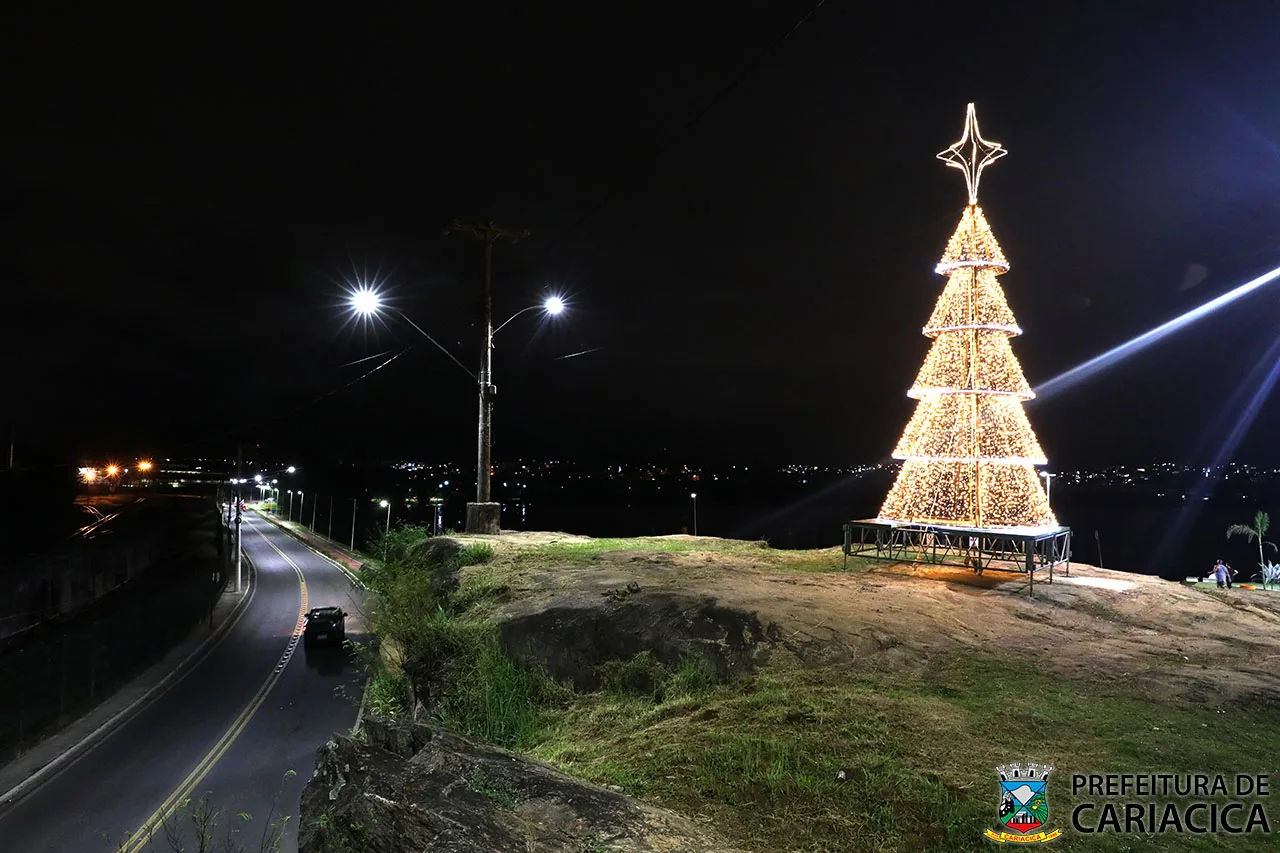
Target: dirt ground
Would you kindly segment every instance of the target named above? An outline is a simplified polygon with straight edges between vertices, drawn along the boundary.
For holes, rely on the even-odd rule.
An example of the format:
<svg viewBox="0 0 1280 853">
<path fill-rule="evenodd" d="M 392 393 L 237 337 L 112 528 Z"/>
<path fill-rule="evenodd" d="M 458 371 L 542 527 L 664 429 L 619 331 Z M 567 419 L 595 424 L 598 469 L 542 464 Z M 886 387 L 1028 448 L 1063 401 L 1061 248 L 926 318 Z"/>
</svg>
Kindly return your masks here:
<svg viewBox="0 0 1280 853">
<path fill-rule="evenodd" d="M 604 552 L 585 560 L 522 564 L 510 578 L 512 591 L 525 607 L 548 602 L 590 604 L 633 581 L 644 591 L 663 591 L 715 598 L 720 605 L 756 613 L 761 622 L 777 624 L 782 652 L 803 665 L 834 665 L 927 675 L 931 663 L 964 648 L 1009 652 L 1049 672 L 1075 679 L 1124 682 L 1152 700 L 1222 709 L 1255 699 L 1280 700 L 1280 591 L 1203 589 L 1149 577 L 1072 563 L 1069 577 L 1055 571 L 1055 583 L 1036 582 L 1034 597 L 1028 595 L 1025 575 L 989 571 L 980 576 L 964 568 L 861 562 L 846 572 L 802 570 L 840 565 L 840 550 L 795 552 L 743 549 L 737 552 L 637 550 Z M 555 543 L 590 542 L 587 538 L 553 533 L 508 533 L 484 539 L 495 544 L 499 566 L 513 549 Z"/>
</svg>

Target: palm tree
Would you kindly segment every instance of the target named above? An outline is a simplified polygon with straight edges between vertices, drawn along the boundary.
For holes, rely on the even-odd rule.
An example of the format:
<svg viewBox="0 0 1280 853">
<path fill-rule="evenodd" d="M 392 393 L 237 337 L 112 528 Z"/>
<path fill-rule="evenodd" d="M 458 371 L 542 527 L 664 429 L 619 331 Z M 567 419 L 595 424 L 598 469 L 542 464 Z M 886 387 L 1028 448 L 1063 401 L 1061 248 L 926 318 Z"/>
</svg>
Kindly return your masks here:
<svg viewBox="0 0 1280 853">
<path fill-rule="evenodd" d="M 1260 565 L 1265 565 L 1265 559 L 1263 551 L 1264 544 L 1271 546 L 1274 550 L 1277 546 L 1273 543 L 1264 539 L 1270 525 L 1268 513 L 1259 510 L 1255 516 L 1254 525 L 1236 524 L 1230 526 L 1225 533 L 1228 538 L 1236 535 L 1245 536 L 1250 543 L 1256 539 L 1259 547 Z"/>
</svg>

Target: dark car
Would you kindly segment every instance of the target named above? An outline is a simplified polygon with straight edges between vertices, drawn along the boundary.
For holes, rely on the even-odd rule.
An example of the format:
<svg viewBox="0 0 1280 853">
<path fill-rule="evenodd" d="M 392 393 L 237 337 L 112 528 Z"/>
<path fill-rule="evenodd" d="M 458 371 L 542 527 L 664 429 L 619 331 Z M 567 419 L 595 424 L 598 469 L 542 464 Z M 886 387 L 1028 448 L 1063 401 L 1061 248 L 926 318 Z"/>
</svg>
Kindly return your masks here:
<svg viewBox="0 0 1280 853">
<path fill-rule="evenodd" d="M 312 608 L 305 616 L 304 627 L 304 645 L 310 646 L 316 643 L 327 642 L 341 644 L 345 638 L 345 618 L 347 614 L 339 607 L 333 606 Z"/>
</svg>

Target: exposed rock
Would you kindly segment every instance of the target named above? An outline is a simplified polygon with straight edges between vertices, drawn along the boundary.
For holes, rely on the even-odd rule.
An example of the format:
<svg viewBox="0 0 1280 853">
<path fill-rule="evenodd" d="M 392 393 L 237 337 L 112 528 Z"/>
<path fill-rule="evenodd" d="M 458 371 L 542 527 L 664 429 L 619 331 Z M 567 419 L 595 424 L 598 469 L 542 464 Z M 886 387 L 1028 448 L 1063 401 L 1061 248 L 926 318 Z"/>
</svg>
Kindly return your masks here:
<svg viewBox="0 0 1280 853">
<path fill-rule="evenodd" d="M 574 779 L 549 766 L 426 724 L 377 721 L 368 732 L 383 742 L 417 749 L 408 756 L 337 735 L 318 750 L 316 772 L 302 793 L 299 853 L 419 853 L 423 851 L 553 853 L 604 851 L 618 853 L 735 853 L 731 849 L 681 815 L 635 802 L 620 793 Z"/>
<path fill-rule="evenodd" d="M 368 717 L 362 722 L 366 740 L 369 745 L 395 754 L 405 758 L 411 758 L 420 751 L 430 736 L 430 729 L 425 726 L 397 725 L 395 721 L 377 717 Z"/>
<path fill-rule="evenodd" d="M 624 593 L 595 597 L 576 595 L 545 603 L 535 603 L 529 611 L 519 612 L 524 603 L 516 603 L 505 615 L 499 629 L 504 651 L 520 662 L 543 666 L 554 678 L 571 681 L 578 690 L 593 690 L 601 686 L 597 668 L 608 661 L 627 660 L 646 650 L 667 666 L 677 666 L 685 656 L 699 657 L 723 679 L 762 660 L 780 636 L 776 624 L 762 624 L 754 613 L 722 606 L 713 598 L 664 593 L 641 593 L 639 585 L 632 582 Z"/>
<path fill-rule="evenodd" d="M 417 556 L 424 558 L 435 565 L 443 564 L 455 557 L 462 551 L 462 544 L 452 538 L 444 536 L 429 536 L 416 548 Z"/>
</svg>

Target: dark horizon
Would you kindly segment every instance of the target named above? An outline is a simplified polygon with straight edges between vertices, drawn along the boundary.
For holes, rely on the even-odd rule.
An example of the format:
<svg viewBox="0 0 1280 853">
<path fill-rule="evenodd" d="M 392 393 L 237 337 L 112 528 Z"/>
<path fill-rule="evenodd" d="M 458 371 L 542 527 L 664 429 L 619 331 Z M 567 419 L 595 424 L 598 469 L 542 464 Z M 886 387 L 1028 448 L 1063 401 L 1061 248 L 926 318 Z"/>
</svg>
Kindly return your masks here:
<svg viewBox="0 0 1280 853">
<path fill-rule="evenodd" d="M 5 75 L 11 128 L 0 140 L 0 180 L 11 222 L 1 239 L 11 302 L 1 323 L 19 446 L 73 456 L 260 443 L 274 454 L 465 459 L 474 452 L 475 387 L 464 373 L 397 321 L 366 328 L 351 323 L 341 298 L 351 281 L 371 280 L 469 366 L 477 363 L 481 252 L 475 240 L 442 234 L 453 217 L 485 218 L 532 235 L 493 254 L 497 321 L 550 292 L 565 294 L 571 310 L 553 323 L 523 316 L 497 339 L 494 457 L 682 458 L 704 462 L 851 464 L 888 457 L 913 408 L 905 394 L 929 347 L 919 332 L 944 284 L 932 271 L 964 205 L 963 181 L 933 156 L 960 136 L 966 102 L 976 101 L 984 134 L 1010 150 L 982 179 L 982 206 L 1013 267 L 1001 280 L 1024 334 L 1012 344 L 1033 386 L 1280 264 L 1280 110 L 1269 96 L 1280 73 L 1267 48 L 1280 37 L 1280 20 L 1259 4 L 1082 2 L 1052 17 L 1020 4 L 995 4 L 957 22 L 929 4 L 884 13 L 872 42 L 854 4 L 804 1 L 624 10 L 564 4 L 554 15 L 513 6 L 358 20 L 311 10 L 304 22 L 197 18 L 182 11 L 138 21 L 15 17 L 6 54 L 27 72 Z M 1213 457 L 1239 415 L 1231 396 L 1277 335 L 1272 285 L 1090 380 L 1027 409 L 1052 468 Z M 1279 463 L 1280 405 L 1267 400 L 1233 458 Z M 963 63 L 954 58 L 966 38 L 985 46 Z M 382 358 L 413 345 L 402 357 L 351 385 Z"/>
</svg>

